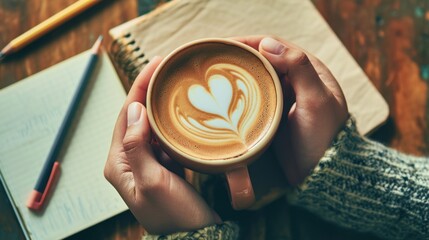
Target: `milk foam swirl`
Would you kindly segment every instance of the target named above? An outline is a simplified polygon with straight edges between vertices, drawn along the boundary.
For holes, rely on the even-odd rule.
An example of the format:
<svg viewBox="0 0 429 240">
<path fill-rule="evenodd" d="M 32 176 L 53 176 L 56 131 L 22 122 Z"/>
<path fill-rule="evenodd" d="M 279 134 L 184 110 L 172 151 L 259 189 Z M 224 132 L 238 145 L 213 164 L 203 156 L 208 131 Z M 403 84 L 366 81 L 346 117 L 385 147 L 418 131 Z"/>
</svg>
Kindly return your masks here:
<svg viewBox="0 0 429 240">
<path fill-rule="evenodd" d="M 246 137 L 258 119 L 258 114 L 260 110 L 262 98 L 258 84 L 255 78 L 246 70 L 236 65 L 225 63 L 213 64 L 207 71 L 206 69 L 204 81 L 190 85 L 187 90 L 187 94 L 181 93 L 176 93 L 174 99 L 181 97 L 186 97 L 194 111 L 188 111 L 174 101 L 171 107 L 174 108 L 174 116 L 181 129 L 180 132 L 185 136 L 207 145 L 220 144 L 226 144 L 231 141 L 236 142 L 240 142 L 246 145 Z"/>
</svg>

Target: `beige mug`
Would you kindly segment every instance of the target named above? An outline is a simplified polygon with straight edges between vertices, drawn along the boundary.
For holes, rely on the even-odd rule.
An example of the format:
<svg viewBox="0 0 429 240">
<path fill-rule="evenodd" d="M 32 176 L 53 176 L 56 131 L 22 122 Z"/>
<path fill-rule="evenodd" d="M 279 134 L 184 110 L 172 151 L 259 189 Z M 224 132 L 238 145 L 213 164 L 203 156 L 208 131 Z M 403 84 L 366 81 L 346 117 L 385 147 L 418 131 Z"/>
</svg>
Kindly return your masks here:
<svg viewBox="0 0 429 240">
<path fill-rule="evenodd" d="M 153 74 L 148 88 L 147 99 L 147 111 L 150 124 L 156 139 L 162 148 L 172 159 L 176 160 L 185 167 L 203 173 L 224 173 L 229 187 L 230 198 L 233 208 L 237 210 L 249 208 L 255 201 L 255 195 L 248 169 L 248 165 L 261 156 L 270 144 L 277 130 L 281 119 L 283 107 L 283 98 L 281 85 L 275 70 L 265 57 L 256 50 L 247 45 L 233 40 L 220 38 L 210 38 L 193 41 L 177 48 L 164 58 Z M 228 155 L 241 147 L 234 148 L 233 129 L 244 141 L 253 140 L 252 145 L 247 146 L 241 153 Z M 222 106 L 229 101 L 229 106 L 218 109 L 225 109 L 223 115 L 221 110 L 213 110 L 210 106 Z M 201 116 L 214 118 L 206 120 L 198 119 L 198 110 L 204 109 Z M 266 121 L 265 126 L 262 122 L 252 123 L 249 119 L 256 121 Z M 202 81 L 201 86 L 191 81 Z M 212 147 L 211 142 L 216 142 L 216 147 Z M 228 137 L 232 138 L 231 143 L 227 142 Z M 225 141 L 224 146 L 214 140 L 220 142 Z M 189 105 L 196 109 L 185 108 Z M 225 116 L 229 119 L 229 123 L 225 120 Z"/>
</svg>

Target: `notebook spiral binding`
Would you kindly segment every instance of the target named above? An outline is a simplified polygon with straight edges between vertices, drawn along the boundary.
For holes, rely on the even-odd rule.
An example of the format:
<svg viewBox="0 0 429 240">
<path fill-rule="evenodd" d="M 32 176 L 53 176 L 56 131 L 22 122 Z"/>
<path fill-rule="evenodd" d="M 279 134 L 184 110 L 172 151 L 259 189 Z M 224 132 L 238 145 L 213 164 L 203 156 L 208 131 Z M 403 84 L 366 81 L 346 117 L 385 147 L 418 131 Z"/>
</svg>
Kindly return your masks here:
<svg viewBox="0 0 429 240">
<path fill-rule="evenodd" d="M 131 86 L 137 76 L 143 68 L 149 61 L 149 60 L 143 51 L 136 43 L 131 33 L 127 33 L 121 37 L 115 39 L 112 43 L 110 47 L 110 52 L 113 59 L 115 63 L 122 72 L 127 78 L 129 86 Z"/>
</svg>

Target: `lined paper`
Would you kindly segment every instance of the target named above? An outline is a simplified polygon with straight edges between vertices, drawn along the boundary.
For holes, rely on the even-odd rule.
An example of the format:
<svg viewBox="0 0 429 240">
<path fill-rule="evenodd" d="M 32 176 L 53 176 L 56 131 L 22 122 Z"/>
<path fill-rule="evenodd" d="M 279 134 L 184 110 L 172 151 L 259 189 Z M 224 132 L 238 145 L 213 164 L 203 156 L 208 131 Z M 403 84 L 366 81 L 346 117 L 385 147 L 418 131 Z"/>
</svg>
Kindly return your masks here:
<svg viewBox="0 0 429 240">
<path fill-rule="evenodd" d="M 90 50 L 27 78 L 0 91 L 0 173 L 16 207 L 29 236 L 33 239 L 61 239 L 128 209 L 115 189 L 104 179 L 103 171 L 110 145 L 113 128 L 120 109 L 125 99 L 126 94 L 116 73 L 107 55 L 103 51 L 79 108 L 79 115 L 74 119 L 72 128 L 60 155 L 60 175 L 45 207 L 41 213 L 32 212 L 25 206 L 28 196 L 35 184 L 74 92 L 90 57 Z"/>
</svg>

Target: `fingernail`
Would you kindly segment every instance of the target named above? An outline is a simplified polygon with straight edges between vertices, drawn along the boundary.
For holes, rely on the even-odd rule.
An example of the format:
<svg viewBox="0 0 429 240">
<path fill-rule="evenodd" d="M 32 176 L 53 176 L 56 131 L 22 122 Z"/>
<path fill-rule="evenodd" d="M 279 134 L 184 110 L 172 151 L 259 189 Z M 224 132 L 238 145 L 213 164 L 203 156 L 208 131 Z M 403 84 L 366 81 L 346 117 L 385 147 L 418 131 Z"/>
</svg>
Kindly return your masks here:
<svg viewBox="0 0 429 240">
<path fill-rule="evenodd" d="M 127 122 L 128 126 L 129 126 L 139 121 L 139 120 L 141 116 L 142 106 L 141 104 L 137 102 L 132 102 L 134 103 L 129 104 L 127 112 Z"/>
<path fill-rule="evenodd" d="M 285 45 L 278 41 L 272 38 L 266 37 L 261 41 L 261 45 L 262 49 L 272 54 L 279 55 L 283 53 L 286 47 Z"/>
</svg>

